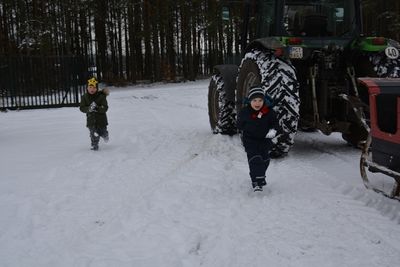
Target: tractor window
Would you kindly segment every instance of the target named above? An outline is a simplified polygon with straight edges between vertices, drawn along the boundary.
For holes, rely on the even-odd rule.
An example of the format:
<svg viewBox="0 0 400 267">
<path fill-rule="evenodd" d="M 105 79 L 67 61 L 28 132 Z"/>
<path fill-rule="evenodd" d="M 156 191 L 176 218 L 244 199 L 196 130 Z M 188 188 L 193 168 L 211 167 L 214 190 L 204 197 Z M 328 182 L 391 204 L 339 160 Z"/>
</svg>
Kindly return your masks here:
<svg viewBox="0 0 400 267">
<path fill-rule="evenodd" d="M 275 20 L 275 1 L 270 0 L 268 1 L 259 1 L 257 8 L 257 22 L 256 20 L 257 25 L 257 29 L 256 36 L 261 37 L 265 37 L 270 36 L 274 34 Z"/>
<path fill-rule="evenodd" d="M 378 126 L 380 130 L 387 133 L 396 134 L 397 128 L 397 95 L 385 94 L 381 94 L 376 97 L 377 111 L 377 120 Z"/>
<path fill-rule="evenodd" d="M 285 1 L 284 12 L 284 26 L 288 35 L 317 37 L 318 36 L 342 36 L 346 33 L 351 31 L 355 20 L 353 1 L 343 0 L 332 0 L 318 1 L 310 0 L 306 1 L 294 0 Z"/>
</svg>

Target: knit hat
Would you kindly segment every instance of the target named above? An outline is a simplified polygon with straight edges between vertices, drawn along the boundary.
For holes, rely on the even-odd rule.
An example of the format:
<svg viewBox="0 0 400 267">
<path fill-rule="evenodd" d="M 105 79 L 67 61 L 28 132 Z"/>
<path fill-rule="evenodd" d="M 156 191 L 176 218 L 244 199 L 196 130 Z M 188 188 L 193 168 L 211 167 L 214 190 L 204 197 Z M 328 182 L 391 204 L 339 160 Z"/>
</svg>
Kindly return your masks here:
<svg viewBox="0 0 400 267">
<path fill-rule="evenodd" d="M 259 86 L 254 86 L 252 87 L 251 87 L 248 93 L 248 95 L 247 97 L 249 101 L 257 97 L 264 99 L 265 95 L 264 90 Z"/>
<path fill-rule="evenodd" d="M 89 86 L 92 86 L 97 87 L 98 81 L 97 82 L 96 78 L 92 77 L 94 78 L 92 78 L 87 81 L 87 85 Z"/>
</svg>

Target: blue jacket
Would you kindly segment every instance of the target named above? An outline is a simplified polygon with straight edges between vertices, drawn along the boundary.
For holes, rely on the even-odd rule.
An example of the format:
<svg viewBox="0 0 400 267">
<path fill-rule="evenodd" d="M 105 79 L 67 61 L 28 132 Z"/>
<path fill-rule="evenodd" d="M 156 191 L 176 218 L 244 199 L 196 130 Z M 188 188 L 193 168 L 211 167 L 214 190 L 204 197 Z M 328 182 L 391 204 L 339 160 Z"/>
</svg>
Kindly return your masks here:
<svg viewBox="0 0 400 267">
<path fill-rule="evenodd" d="M 262 107 L 260 111 L 256 111 L 249 105 L 241 110 L 238 116 L 237 125 L 238 129 L 242 132 L 243 141 L 246 146 L 246 141 L 261 141 L 266 140 L 265 136 L 271 128 L 277 130 L 278 123 L 276 113 L 270 108 L 265 105 Z"/>
</svg>

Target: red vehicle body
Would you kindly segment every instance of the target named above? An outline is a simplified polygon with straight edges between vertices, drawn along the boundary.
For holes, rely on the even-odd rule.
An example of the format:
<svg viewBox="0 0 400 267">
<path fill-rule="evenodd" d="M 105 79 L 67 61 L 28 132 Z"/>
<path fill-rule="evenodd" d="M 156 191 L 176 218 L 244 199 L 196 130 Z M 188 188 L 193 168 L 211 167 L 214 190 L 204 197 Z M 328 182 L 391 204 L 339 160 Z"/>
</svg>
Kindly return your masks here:
<svg viewBox="0 0 400 267">
<path fill-rule="evenodd" d="M 392 198 L 399 197 L 400 191 L 400 80 L 387 78 L 359 78 L 360 85 L 367 87 L 369 95 L 370 118 L 369 122 L 370 128 L 369 135 L 361 156 L 360 165 L 361 174 L 366 187 L 382 193 Z M 395 181 L 391 192 L 385 192 L 378 188 L 373 187 L 370 182 L 367 175 L 367 168 L 369 172 L 382 173 L 393 178 Z"/>
</svg>

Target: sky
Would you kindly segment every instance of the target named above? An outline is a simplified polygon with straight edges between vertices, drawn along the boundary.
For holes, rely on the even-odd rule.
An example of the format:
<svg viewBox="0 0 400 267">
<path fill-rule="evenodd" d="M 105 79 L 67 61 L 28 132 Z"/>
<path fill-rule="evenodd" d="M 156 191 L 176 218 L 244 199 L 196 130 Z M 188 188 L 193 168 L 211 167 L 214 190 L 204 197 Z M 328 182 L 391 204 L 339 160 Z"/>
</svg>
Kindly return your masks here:
<svg viewBox="0 0 400 267">
<path fill-rule="evenodd" d="M 140 85 L 121 88 L 110 87 L 108 119 L 109 123 L 110 143 L 101 142 L 99 151 L 90 150 L 89 130 L 85 127 L 86 117 L 78 108 L 67 108 L 12 111 L 0 113 L 0 171 L 0 267 L 49 266 L 106 267 L 185 267 L 208 266 L 212 267 L 317 266 L 397 266 L 400 261 L 400 203 L 365 188 L 360 175 L 359 164 L 361 151 L 348 146 L 337 133 L 326 136 L 318 132 L 297 134 L 293 148 L 285 158 L 273 160 L 267 172 L 267 186 L 262 193 L 252 192 L 246 156 L 238 136 L 213 135 L 209 126 L 207 104 L 208 79 L 189 83 Z M 393 179 L 385 176 L 374 176 L 374 184 L 388 190 Z"/>
</svg>

